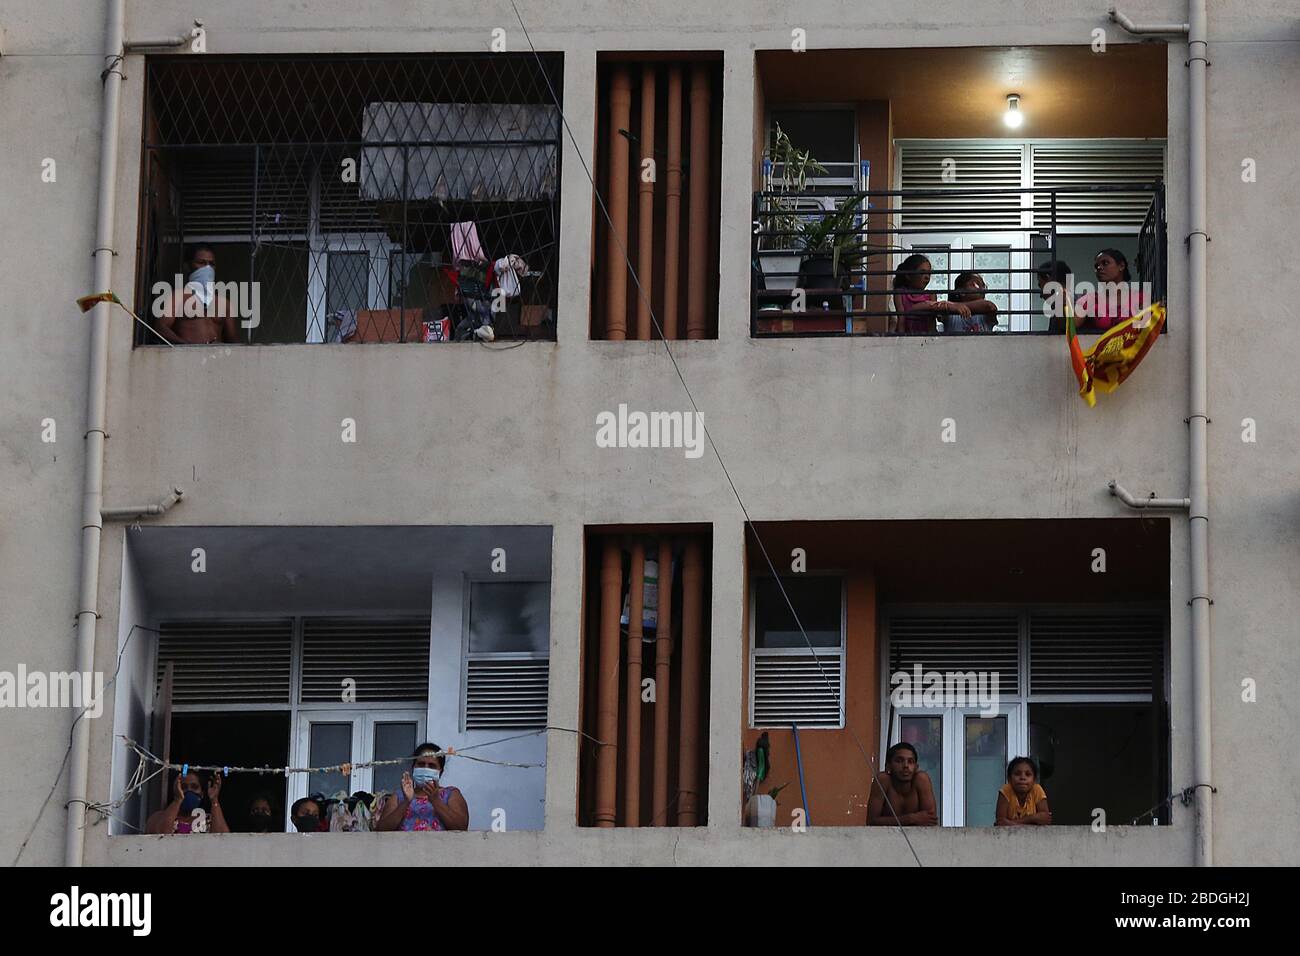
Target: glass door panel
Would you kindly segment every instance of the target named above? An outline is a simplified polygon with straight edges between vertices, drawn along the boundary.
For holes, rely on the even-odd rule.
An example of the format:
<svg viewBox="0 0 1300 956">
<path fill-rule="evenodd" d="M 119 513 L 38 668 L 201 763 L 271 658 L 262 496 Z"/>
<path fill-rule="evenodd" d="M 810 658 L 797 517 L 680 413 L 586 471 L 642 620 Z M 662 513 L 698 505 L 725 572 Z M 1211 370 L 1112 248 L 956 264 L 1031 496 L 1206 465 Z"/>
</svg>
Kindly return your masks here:
<svg viewBox="0 0 1300 956">
<path fill-rule="evenodd" d="M 969 714 L 964 716 L 963 737 L 964 771 L 963 775 L 965 826 L 990 826 L 994 824 L 998 791 L 1005 780 L 1005 770 L 1009 760 L 1007 716 L 1001 715 L 987 718 Z"/>
<path fill-rule="evenodd" d="M 307 766 L 313 767 L 330 766 L 353 761 L 354 721 L 311 721 L 308 729 Z M 327 797 L 333 796 L 338 791 L 348 789 L 349 781 L 339 770 L 324 772 L 313 772 L 308 775 L 307 794 L 320 793 Z"/>
<path fill-rule="evenodd" d="M 918 755 L 918 768 L 930 775 L 933 784 L 936 806 L 941 825 L 945 822 L 944 777 L 944 720 L 942 714 L 899 715 L 896 741 L 908 743 L 915 747 Z"/>
<path fill-rule="evenodd" d="M 410 758 L 419 742 L 418 737 L 419 728 L 417 721 L 384 721 L 376 719 L 373 728 L 373 760 L 380 761 Z M 399 792 L 402 774 L 409 768 L 406 762 L 374 766 L 370 792 Z"/>
</svg>

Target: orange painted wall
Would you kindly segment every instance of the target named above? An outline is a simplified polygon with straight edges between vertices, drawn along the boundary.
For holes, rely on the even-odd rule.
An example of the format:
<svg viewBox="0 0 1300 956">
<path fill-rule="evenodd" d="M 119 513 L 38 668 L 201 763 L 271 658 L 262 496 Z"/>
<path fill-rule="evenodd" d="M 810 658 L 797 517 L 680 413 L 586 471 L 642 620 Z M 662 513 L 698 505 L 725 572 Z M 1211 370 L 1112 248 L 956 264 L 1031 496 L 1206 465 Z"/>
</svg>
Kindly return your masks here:
<svg viewBox="0 0 1300 956">
<path fill-rule="evenodd" d="M 813 825 L 830 826 L 865 825 L 871 769 L 848 729 L 800 729 L 799 738 L 809 802 L 809 816 Z M 875 578 L 869 568 L 850 568 L 846 574 L 846 652 L 845 689 L 846 725 L 856 733 L 867 753 L 874 756 L 879 735 L 879 647 L 877 629 Z M 794 809 L 802 805 L 793 731 L 768 729 L 773 772 L 759 789 L 761 793 L 788 782 L 777 798 L 777 826 L 789 827 Z M 748 727 L 748 698 L 750 689 L 748 677 L 744 687 L 746 720 L 742 732 L 743 749 L 751 749 L 764 731 Z M 745 633 L 746 676 L 748 672 L 750 640 L 748 612 Z M 737 800 L 744 802 L 741 781 L 737 781 Z"/>
</svg>

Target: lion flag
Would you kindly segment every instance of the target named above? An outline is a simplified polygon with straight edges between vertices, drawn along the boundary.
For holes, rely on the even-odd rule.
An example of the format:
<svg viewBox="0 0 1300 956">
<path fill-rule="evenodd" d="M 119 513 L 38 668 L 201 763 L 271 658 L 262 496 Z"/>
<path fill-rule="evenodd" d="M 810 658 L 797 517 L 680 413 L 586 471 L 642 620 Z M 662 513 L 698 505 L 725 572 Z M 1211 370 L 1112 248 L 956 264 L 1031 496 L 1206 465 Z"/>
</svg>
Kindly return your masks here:
<svg viewBox="0 0 1300 956">
<path fill-rule="evenodd" d="M 1078 341 L 1071 308 L 1066 308 L 1067 338 L 1072 366 L 1079 385 L 1079 393 L 1091 408 L 1096 406 L 1096 391 L 1112 392 L 1130 376 L 1154 343 L 1165 321 L 1166 311 L 1162 303 L 1156 302 L 1105 332 L 1085 354 Z"/>
</svg>

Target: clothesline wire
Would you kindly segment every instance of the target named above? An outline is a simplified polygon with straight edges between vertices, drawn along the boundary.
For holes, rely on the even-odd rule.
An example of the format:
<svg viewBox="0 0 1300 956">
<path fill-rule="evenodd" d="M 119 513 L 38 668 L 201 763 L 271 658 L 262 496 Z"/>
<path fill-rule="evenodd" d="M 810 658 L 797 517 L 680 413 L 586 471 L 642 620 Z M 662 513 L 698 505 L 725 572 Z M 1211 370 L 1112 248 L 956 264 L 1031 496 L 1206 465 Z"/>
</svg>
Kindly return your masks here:
<svg viewBox="0 0 1300 956">
<path fill-rule="evenodd" d="M 202 771 L 222 774 L 243 773 L 286 775 L 296 773 L 332 773 L 377 767 L 409 764 L 413 758 L 409 755 L 400 757 L 354 762 L 346 761 L 335 764 L 311 767 L 285 767 L 202 764 L 164 760 L 127 736 L 117 735 L 126 745 L 144 760 L 168 770 Z M 601 742 L 579 730 L 548 725 L 537 730 L 476 743 L 460 749 L 454 748 L 434 751 L 432 755 L 444 758 L 458 758 L 491 765 L 522 769 L 544 768 L 546 763 L 527 763 L 497 760 L 469 755 L 465 751 L 536 736 L 552 731 L 572 733 Z"/>
<path fill-rule="evenodd" d="M 654 311 L 653 305 L 642 284 L 623 240 L 614 227 L 612 218 L 577 139 L 573 132 L 561 103 L 520 12 L 516 0 L 510 0 L 513 10 L 546 83 L 547 88 L 583 170 L 590 183 L 602 214 L 610 227 L 610 231 L 624 259 L 640 299 L 658 333 L 663 346 L 729 486 L 744 516 L 747 527 L 752 533 L 810 652 L 827 686 L 843 714 L 843 706 L 838 687 L 831 682 L 798 616 L 745 504 L 723 459 L 720 449 L 711 434 Z M 875 764 L 850 724 L 846 719 L 845 726 L 865 759 L 873 782 L 879 788 L 901 834 L 918 866 L 922 864 L 875 770 Z"/>
</svg>

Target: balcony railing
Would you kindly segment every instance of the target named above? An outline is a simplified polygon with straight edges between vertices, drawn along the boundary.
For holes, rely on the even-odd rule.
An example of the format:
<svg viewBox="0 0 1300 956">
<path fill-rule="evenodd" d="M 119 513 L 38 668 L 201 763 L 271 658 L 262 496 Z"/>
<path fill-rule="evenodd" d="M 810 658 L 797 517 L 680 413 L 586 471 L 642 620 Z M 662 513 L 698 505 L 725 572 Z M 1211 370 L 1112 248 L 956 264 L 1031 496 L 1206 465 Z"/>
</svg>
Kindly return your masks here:
<svg viewBox="0 0 1300 956">
<path fill-rule="evenodd" d="M 1102 249 L 1118 251 L 1127 262 L 1134 301 L 1162 301 L 1166 290 L 1166 230 L 1164 184 L 1157 182 L 1045 188 L 862 190 L 824 186 L 799 192 L 766 190 L 753 194 L 751 332 L 753 336 L 828 335 L 960 334 L 946 312 L 911 313 L 909 323 L 899 319 L 894 285 L 908 257 L 919 253 L 930 261 L 930 279 L 924 287 L 903 290 L 915 294 L 933 293 L 941 308 L 960 279 L 976 273 L 984 285 L 983 297 L 997 306 L 983 330 L 1009 334 L 1059 334 L 1065 325 L 1059 314 L 1052 316 L 1042 283 L 1059 280 L 1072 301 L 1098 283 L 1091 264 Z"/>
</svg>

